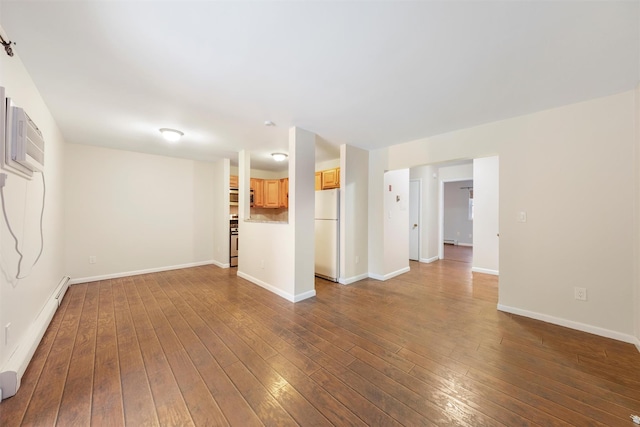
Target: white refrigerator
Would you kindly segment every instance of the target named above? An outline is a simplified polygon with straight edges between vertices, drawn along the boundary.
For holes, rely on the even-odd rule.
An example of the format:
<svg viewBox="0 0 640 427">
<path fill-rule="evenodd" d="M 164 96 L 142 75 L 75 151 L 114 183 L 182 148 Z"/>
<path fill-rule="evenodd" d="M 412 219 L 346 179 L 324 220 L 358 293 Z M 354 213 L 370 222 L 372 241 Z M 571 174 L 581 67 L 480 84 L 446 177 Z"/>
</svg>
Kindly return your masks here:
<svg viewBox="0 0 640 427">
<path fill-rule="evenodd" d="M 315 274 L 320 277 L 337 282 L 339 275 L 339 189 L 332 189 L 330 190 L 315 191 Z"/>
</svg>

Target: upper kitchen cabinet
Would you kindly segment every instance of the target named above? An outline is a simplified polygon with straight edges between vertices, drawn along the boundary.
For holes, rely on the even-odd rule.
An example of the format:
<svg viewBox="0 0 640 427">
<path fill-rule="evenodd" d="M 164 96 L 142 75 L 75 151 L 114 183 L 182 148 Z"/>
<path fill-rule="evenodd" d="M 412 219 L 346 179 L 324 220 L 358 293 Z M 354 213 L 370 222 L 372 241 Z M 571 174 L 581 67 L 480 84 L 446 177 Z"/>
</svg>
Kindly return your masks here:
<svg viewBox="0 0 640 427">
<path fill-rule="evenodd" d="M 252 178 L 250 180 L 250 186 L 253 193 L 253 207 L 264 207 L 264 179 Z"/>
<path fill-rule="evenodd" d="M 276 179 L 271 180 L 267 178 L 264 182 L 264 208 L 280 208 L 280 195 L 279 197 L 280 189 L 280 180 Z"/>
<path fill-rule="evenodd" d="M 284 208 L 288 208 L 288 199 L 289 193 L 288 195 L 289 179 L 287 178 L 281 178 L 280 181 L 279 202 L 279 207 Z"/>
<path fill-rule="evenodd" d="M 236 190 L 239 186 L 239 180 L 237 175 L 230 175 L 230 188 L 236 188 Z"/>
<path fill-rule="evenodd" d="M 337 168 L 329 169 L 317 172 L 316 173 L 316 182 L 315 187 L 316 191 L 320 190 L 324 190 L 336 188 L 340 188 L 340 167 Z"/>
</svg>

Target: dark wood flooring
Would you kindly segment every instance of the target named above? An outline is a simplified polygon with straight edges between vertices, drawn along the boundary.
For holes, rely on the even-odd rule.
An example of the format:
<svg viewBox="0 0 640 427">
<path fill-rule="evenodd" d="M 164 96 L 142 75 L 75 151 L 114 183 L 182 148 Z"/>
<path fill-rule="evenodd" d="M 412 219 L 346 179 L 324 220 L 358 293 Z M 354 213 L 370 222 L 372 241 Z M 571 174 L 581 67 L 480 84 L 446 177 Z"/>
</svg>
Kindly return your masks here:
<svg viewBox="0 0 640 427">
<path fill-rule="evenodd" d="M 207 266 L 71 286 L 27 370 L 17 395 L 0 403 L 1 426 L 87 426 L 91 425 L 166 426 L 406 425 L 517 426 L 631 426 L 630 414 L 640 414 L 640 353 L 631 345 L 496 311 L 497 277 L 470 273 L 470 264 L 443 260 L 430 264 L 411 263 L 411 272 L 385 282 L 365 280 L 347 287 L 317 279 L 317 297 L 294 305 L 234 275 L 236 270 Z"/>
</svg>

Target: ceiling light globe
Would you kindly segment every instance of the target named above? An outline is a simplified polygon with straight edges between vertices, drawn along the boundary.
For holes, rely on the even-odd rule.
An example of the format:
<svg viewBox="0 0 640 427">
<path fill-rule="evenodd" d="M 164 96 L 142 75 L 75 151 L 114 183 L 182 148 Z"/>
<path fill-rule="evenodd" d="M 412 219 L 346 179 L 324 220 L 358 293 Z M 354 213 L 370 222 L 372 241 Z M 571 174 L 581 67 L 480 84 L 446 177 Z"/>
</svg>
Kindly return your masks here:
<svg viewBox="0 0 640 427">
<path fill-rule="evenodd" d="M 182 132 L 174 129 L 166 128 L 161 128 L 160 131 L 164 139 L 170 142 L 176 142 L 180 140 L 180 138 L 185 134 Z"/>
<path fill-rule="evenodd" d="M 271 155 L 274 160 L 279 162 L 282 161 L 283 161 L 288 157 L 287 154 L 281 153 L 272 153 Z"/>
</svg>

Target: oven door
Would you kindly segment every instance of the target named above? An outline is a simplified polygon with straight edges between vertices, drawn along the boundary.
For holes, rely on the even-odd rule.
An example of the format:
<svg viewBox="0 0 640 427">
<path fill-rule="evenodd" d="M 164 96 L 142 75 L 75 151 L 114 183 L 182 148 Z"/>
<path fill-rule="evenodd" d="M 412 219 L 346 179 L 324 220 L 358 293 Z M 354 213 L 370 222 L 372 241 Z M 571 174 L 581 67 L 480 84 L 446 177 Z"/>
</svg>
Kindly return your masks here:
<svg viewBox="0 0 640 427">
<path fill-rule="evenodd" d="M 230 236 L 230 266 L 234 267 L 238 265 L 238 245 L 239 243 L 238 238 L 238 234 L 237 233 L 233 234 L 233 232 Z"/>
</svg>

